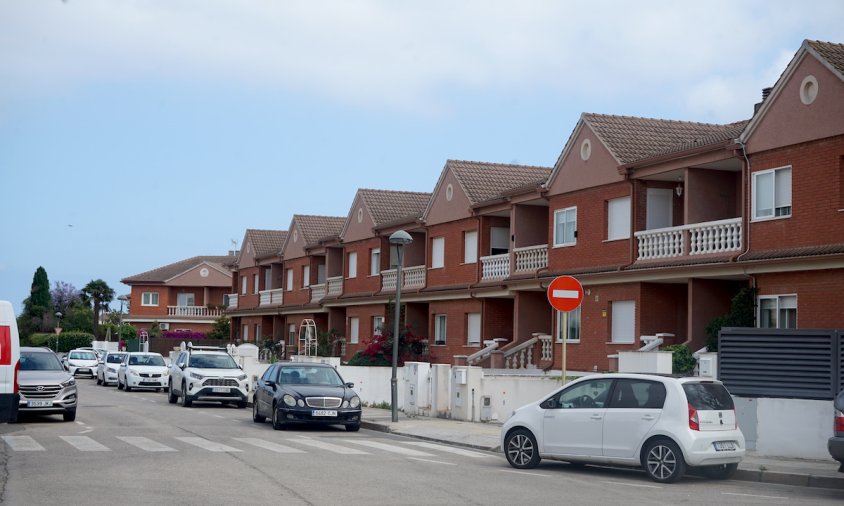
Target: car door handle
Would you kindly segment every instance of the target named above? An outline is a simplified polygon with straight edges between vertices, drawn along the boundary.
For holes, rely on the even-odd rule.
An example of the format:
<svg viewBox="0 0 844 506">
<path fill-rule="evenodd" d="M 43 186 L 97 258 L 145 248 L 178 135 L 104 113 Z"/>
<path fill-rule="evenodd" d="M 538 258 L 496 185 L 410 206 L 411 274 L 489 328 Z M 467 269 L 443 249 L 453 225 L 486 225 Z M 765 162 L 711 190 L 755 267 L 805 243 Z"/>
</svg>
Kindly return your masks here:
<svg viewBox="0 0 844 506">
<path fill-rule="evenodd" d="M 602 415 L 596 413 L 591 416 L 590 419 L 595 420 L 600 420 L 602 419 Z"/>
<path fill-rule="evenodd" d="M 655 419 L 656 418 L 652 415 L 646 414 L 648 415 L 643 415 L 642 418 L 643 420 L 647 420 L 650 421 Z"/>
</svg>

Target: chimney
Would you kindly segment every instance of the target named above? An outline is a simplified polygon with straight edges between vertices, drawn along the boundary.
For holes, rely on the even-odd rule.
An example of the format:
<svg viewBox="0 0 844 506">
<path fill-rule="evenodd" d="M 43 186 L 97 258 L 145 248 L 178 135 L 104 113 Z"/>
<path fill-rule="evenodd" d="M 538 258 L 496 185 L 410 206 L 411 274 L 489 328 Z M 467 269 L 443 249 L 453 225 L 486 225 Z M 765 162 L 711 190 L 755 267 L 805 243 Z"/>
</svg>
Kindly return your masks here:
<svg viewBox="0 0 844 506">
<path fill-rule="evenodd" d="M 758 111 L 761 106 L 768 98 L 772 90 L 772 87 L 766 87 L 762 89 L 762 101 L 754 105 L 754 114 Z"/>
</svg>

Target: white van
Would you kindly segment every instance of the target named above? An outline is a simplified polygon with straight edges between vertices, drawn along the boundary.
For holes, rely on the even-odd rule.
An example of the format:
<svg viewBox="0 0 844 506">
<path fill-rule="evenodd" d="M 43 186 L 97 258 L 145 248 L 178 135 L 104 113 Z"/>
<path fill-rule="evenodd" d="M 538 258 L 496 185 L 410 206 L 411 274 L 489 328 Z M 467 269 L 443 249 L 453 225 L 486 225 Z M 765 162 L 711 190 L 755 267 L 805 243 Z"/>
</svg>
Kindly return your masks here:
<svg viewBox="0 0 844 506">
<path fill-rule="evenodd" d="M 18 330 L 14 311 L 11 302 L 0 300 L 0 423 L 15 422 L 17 418 L 19 398 L 18 373 L 19 369 L 20 347 Z"/>
</svg>

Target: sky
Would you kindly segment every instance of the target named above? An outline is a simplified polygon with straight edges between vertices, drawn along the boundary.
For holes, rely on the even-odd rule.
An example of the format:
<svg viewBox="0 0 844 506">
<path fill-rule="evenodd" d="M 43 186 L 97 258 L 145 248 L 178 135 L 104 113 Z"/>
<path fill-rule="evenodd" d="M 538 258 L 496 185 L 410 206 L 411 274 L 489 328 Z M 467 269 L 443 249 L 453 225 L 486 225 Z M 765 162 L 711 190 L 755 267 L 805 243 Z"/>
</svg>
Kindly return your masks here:
<svg viewBox="0 0 844 506">
<path fill-rule="evenodd" d="M 773 85 L 805 38 L 844 43 L 844 3 L 839 0 L 767 1 L 479 1 L 44 0 L 0 0 L 0 299 L 10 300 L 19 314 L 37 268 L 43 265 L 52 285 L 61 280 L 80 289 L 91 280 L 103 279 L 120 295 L 130 291 L 123 278 L 197 255 L 223 255 L 240 244 L 247 228 L 287 230 L 293 214 L 347 216 L 357 188 L 432 191 L 447 159 L 553 166 L 582 112 L 719 123 L 748 119 L 764 87 Z"/>
</svg>

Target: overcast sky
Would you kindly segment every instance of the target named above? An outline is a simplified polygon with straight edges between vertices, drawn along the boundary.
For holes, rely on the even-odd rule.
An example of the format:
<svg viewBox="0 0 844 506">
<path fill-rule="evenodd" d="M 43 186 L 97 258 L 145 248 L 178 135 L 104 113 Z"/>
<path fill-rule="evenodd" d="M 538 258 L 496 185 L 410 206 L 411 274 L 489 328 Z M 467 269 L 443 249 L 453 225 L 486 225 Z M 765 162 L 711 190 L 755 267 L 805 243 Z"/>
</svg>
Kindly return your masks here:
<svg viewBox="0 0 844 506">
<path fill-rule="evenodd" d="M 543 1 L 256 1 L 2 0 L 0 12 L 0 299 L 10 299 L 19 313 L 38 265 L 46 268 L 51 284 L 61 280 L 81 288 L 92 279 L 103 278 L 119 295 L 130 291 L 119 279 L 193 256 L 225 254 L 248 228 L 286 229 L 294 213 L 346 216 L 357 187 L 431 192 L 447 158 L 551 166 L 583 112 L 723 123 L 749 118 L 763 88 L 773 84 L 805 38 L 844 43 L 844 1 L 831 1 L 583 2 Z"/>
</svg>

